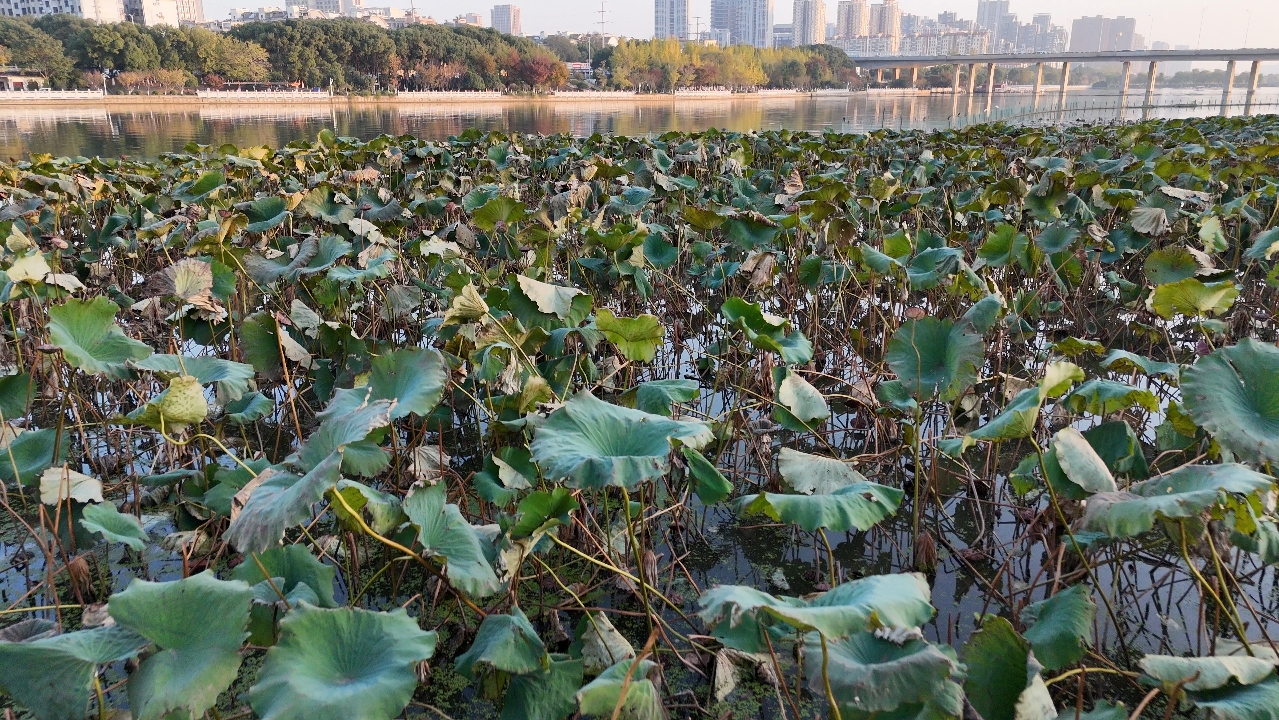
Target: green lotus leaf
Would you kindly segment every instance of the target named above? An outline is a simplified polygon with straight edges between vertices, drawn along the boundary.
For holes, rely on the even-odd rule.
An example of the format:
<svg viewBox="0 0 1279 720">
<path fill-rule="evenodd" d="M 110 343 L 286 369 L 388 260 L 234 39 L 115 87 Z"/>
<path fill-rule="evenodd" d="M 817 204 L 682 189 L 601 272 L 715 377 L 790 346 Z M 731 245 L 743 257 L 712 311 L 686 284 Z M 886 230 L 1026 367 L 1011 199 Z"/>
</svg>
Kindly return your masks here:
<svg viewBox="0 0 1279 720">
<path fill-rule="evenodd" d="M 978 258 L 986 265 L 992 267 L 1003 267 L 1019 261 L 1024 267 L 1029 265 L 1028 252 L 1030 242 L 1026 235 L 1018 232 L 1016 228 L 1006 224 L 1000 224 L 989 235 L 978 251 Z"/>
<path fill-rule="evenodd" d="M 172 194 L 173 198 L 187 204 L 198 203 L 206 199 L 215 192 L 224 187 L 225 177 L 223 173 L 215 170 L 203 172 L 196 180 L 182 182 L 175 186 Z"/>
<path fill-rule="evenodd" d="M 508 614 L 490 614 L 485 617 L 470 648 L 456 658 L 455 667 L 458 672 L 474 680 L 489 672 L 496 671 L 517 674 L 541 672 L 549 669 L 550 661 L 545 645 L 520 608 L 513 606 Z"/>
<path fill-rule="evenodd" d="M 1148 477 L 1149 473 L 1141 442 L 1136 432 L 1126 421 L 1116 420 L 1102 423 L 1082 433 L 1089 444 L 1113 474 L 1125 476 L 1140 480 Z"/>
<path fill-rule="evenodd" d="M 702 609 L 698 615 L 710 627 L 725 621 L 731 629 L 749 618 L 766 619 L 780 622 L 802 631 L 818 631 L 830 639 L 843 638 L 858 632 L 880 628 L 908 629 L 920 626 L 933 616 L 934 609 L 930 603 L 930 587 L 921 573 L 870 576 L 845 583 L 815 597 L 804 599 L 771 595 L 750 587 L 723 585 L 706 590 L 697 601 Z"/>
<path fill-rule="evenodd" d="M 1279 524 L 1272 520 L 1265 519 L 1257 521 L 1255 530 L 1250 534 L 1241 532 L 1237 529 L 1231 533 L 1231 541 L 1236 547 L 1259 556 L 1264 564 L 1269 565 L 1279 564 Z"/>
<path fill-rule="evenodd" d="M 1176 380 L 1181 368 L 1175 363 L 1157 361 L 1119 349 L 1115 349 L 1109 352 L 1101 362 L 1101 366 L 1110 370 L 1122 372 L 1139 372 L 1149 375 L 1160 375 Z"/>
<path fill-rule="evenodd" d="M 906 267 L 906 273 L 909 286 L 912 291 L 924 290 L 934 288 L 944 279 L 956 273 L 963 259 L 963 253 L 959 248 L 943 247 L 925 249 L 917 254 Z"/>
<path fill-rule="evenodd" d="M 528 538 L 558 525 L 568 525 L 570 521 L 570 513 L 580 506 L 567 488 L 557 487 L 549 492 L 540 490 L 532 492 L 520 502 L 517 510 L 519 520 L 510 528 L 510 537 L 517 539 Z"/>
<path fill-rule="evenodd" d="M 37 486 L 43 472 L 56 463 L 61 463 L 66 457 L 68 442 L 59 442 L 59 432 L 52 427 L 36 431 L 26 431 L 19 434 L 0 450 L 0 481 L 16 481 L 25 486 Z"/>
<path fill-rule="evenodd" d="M 482 206 L 472 211 L 472 219 L 476 227 L 488 232 L 493 232 L 499 222 L 508 224 L 524 220 L 527 216 L 525 205 L 514 198 L 507 196 L 498 196 L 491 199 Z"/>
<path fill-rule="evenodd" d="M 569 653 L 575 657 L 580 656 L 583 662 L 584 672 L 591 675 L 598 675 L 617 663 L 635 658 L 636 652 L 632 644 L 618 632 L 605 613 L 596 612 L 583 615 L 576 628 L 576 641 L 569 647 Z"/>
<path fill-rule="evenodd" d="M 727 218 L 711 209 L 698 207 L 694 205 L 685 205 L 681 210 L 681 217 L 693 227 L 699 231 L 705 233 L 721 226 Z"/>
<path fill-rule="evenodd" d="M 134 550 L 140 552 L 145 549 L 148 537 L 140 522 L 132 515 L 120 513 L 112 503 L 87 504 L 83 510 L 81 525 L 90 532 L 102 534 L 107 541 L 124 543 Z"/>
<path fill-rule="evenodd" d="M 1102 532 L 1111 537 L 1122 538 L 1135 536 L 1153 529 L 1157 518 L 1178 520 L 1195 517 L 1216 504 L 1228 494 L 1243 498 L 1258 496 L 1270 491 L 1274 485 L 1273 479 L 1239 464 L 1187 465 L 1159 477 L 1132 485 L 1127 491 L 1096 494 L 1089 500 L 1082 523 L 1083 530 Z"/>
<path fill-rule="evenodd" d="M 1244 253 L 1244 258 L 1251 260 L 1269 260 L 1279 249 L 1279 228 L 1273 228 L 1259 233 L 1253 238 L 1253 242 L 1249 249 Z M 1215 232 L 1220 234 L 1220 222 L 1218 218 Z"/>
<path fill-rule="evenodd" d="M 698 450 L 712 439 L 710 428 L 705 423 L 680 421 L 606 403 L 584 390 L 552 413 L 536 431 L 530 450 L 544 477 L 555 480 L 564 478 L 570 488 L 598 488 L 614 485 L 630 489 L 641 482 L 662 477 L 670 470 L 669 458 L 673 441 Z"/>
<path fill-rule="evenodd" d="M 599 308 L 596 312 L 595 325 L 626 359 L 635 362 L 651 362 L 664 337 L 665 329 L 656 315 L 644 314 L 631 318 L 614 316 L 612 312 L 606 308 Z"/>
<path fill-rule="evenodd" d="M 357 214 L 357 207 L 352 204 L 340 203 L 336 201 L 336 194 L 333 188 L 327 185 L 322 185 L 314 188 L 305 196 L 299 204 L 297 209 L 311 218 L 322 220 L 334 224 L 344 225 Z"/>
<path fill-rule="evenodd" d="M 1054 436 L 1052 443 L 1056 459 L 1067 479 L 1089 494 L 1115 492 L 1118 488 L 1109 468 L 1081 433 L 1073 427 L 1065 427 Z"/>
<path fill-rule="evenodd" d="M 1193 277 L 1174 282 L 1157 286 L 1147 299 L 1146 304 L 1149 310 L 1166 319 L 1170 319 L 1179 314 L 1191 317 L 1200 317 L 1210 315 L 1219 315 L 1230 309 L 1239 295 L 1239 288 L 1231 281 L 1205 283 Z"/>
<path fill-rule="evenodd" d="M 657 688 L 647 676 L 657 665 L 649 660 L 629 660 L 620 662 L 606 670 L 575 693 L 581 714 L 625 720 L 665 720 L 666 715 Z M 620 712 L 615 713 L 620 704 Z"/>
<path fill-rule="evenodd" d="M 619 403 L 627 407 L 632 407 L 645 412 L 666 417 L 671 417 L 673 405 L 680 402 L 690 402 L 697 398 L 700 386 L 696 380 L 682 379 L 670 379 L 645 382 L 629 390 L 619 398 Z"/>
<path fill-rule="evenodd" d="M 830 416 L 830 410 L 822 394 L 801 376 L 788 367 L 779 367 L 772 370 L 774 389 L 773 419 L 783 426 L 797 432 L 810 431 Z"/>
<path fill-rule="evenodd" d="M 738 499 L 738 511 L 747 514 L 764 514 L 775 520 L 793 523 L 807 531 L 814 532 L 820 528 L 842 531 L 856 530 L 865 531 L 895 513 L 904 494 L 902 490 L 867 481 L 858 483 L 821 495 L 762 493 L 753 497 L 749 496 Z"/>
<path fill-rule="evenodd" d="M 745 250 L 752 250 L 758 247 L 772 243 L 781 233 L 781 228 L 776 224 L 756 214 L 756 216 L 740 216 L 727 219 L 723 226 L 726 239 Z"/>
<path fill-rule="evenodd" d="M 483 499 L 501 506 L 508 505 L 522 493 L 532 487 L 530 480 L 536 481 L 539 475 L 528 450 L 522 447 L 505 447 L 486 458 L 484 468 L 475 474 L 473 479 L 477 491 Z"/>
<path fill-rule="evenodd" d="M 866 713 L 893 713 L 891 717 L 959 717 L 963 711 L 963 690 L 957 683 L 963 681 L 964 669 L 951 648 L 913 639 L 900 645 L 869 632 L 859 632 L 847 638 L 828 641 L 826 654 L 827 672 L 832 692 L 843 712 Z M 823 663 L 822 645 L 817 634 L 811 633 L 804 638 L 804 665 L 810 668 L 821 668 Z M 826 692 L 822 672 L 809 672 L 809 688 L 819 698 Z M 923 712 L 926 705 L 933 715 Z"/>
<path fill-rule="evenodd" d="M 1098 701 L 1092 710 L 1081 714 L 1079 720 L 1127 720 L 1129 713 L 1127 709 L 1122 702 L 1117 704 L 1112 704 L 1106 701 Z"/>
<path fill-rule="evenodd" d="M 1189 657 L 1158 655 L 1146 655 L 1138 663 L 1145 674 L 1160 682 L 1170 686 L 1182 683 L 1182 687 L 1188 691 L 1214 690 L 1235 683 L 1242 685 L 1252 685 L 1272 676 L 1275 671 L 1275 663 L 1270 659 L 1246 656 L 1225 656 Z"/>
<path fill-rule="evenodd" d="M 732 297 L 723 302 L 721 309 L 721 315 L 744 333 L 753 346 L 759 349 L 778 353 L 785 362 L 800 365 L 807 363 L 813 359 L 813 345 L 789 320 L 763 312 L 759 304 L 749 303 L 739 297 Z"/>
<path fill-rule="evenodd" d="M 779 474 L 796 493 L 822 495 L 829 494 L 858 483 L 868 482 L 864 476 L 842 460 L 804 453 L 784 447 L 779 450 L 777 461 Z"/>
<path fill-rule="evenodd" d="M 582 685 L 584 677 L 583 661 L 574 659 L 559 659 L 552 654 L 549 669 L 543 672 L 536 672 L 517 675 L 512 678 L 504 698 L 501 716 L 502 720 L 562 720 L 575 712 L 577 705 L 575 694 Z"/>
<path fill-rule="evenodd" d="M 487 597 L 497 592 L 499 583 L 495 573 L 484 553 L 481 539 L 476 529 L 467 522 L 457 505 L 446 503 L 444 484 L 427 487 L 416 486 L 406 495 L 401 507 L 411 522 L 419 528 L 418 539 L 427 555 L 445 559 L 445 572 L 453 585 L 474 597 Z"/>
<path fill-rule="evenodd" d="M 968 673 L 964 688 L 969 703 L 985 720 L 1048 720 L 1058 715 L 1040 673 L 1041 667 L 1031 651 L 1031 643 L 1017 634 L 1007 619 L 987 614 L 980 630 L 973 634 L 963 648 L 962 658 L 967 667 Z"/>
<path fill-rule="evenodd" d="M 1067 357 L 1077 357 L 1089 353 L 1096 355 L 1102 355 L 1105 351 L 1105 347 L 1100 342 L 1078 338 L 1073 336 L 1060 341 L 1053 343 L 1052 349 L 1056 352 Z"/>
<path fill-rule="evenodd" d="M 1279 462 L 1279 347 L 1246 337 L 1239 344 L 1217 350 L 1182 370 L 1181 387 L 1186 411 L 1196 424 L 1208 431 L 1219 444 L 1244 459 L 1260 463 Z"/>
<path fill-rule="evenodd" d="M 385 400 L 395 402 L 389 414 L 392 420 L 416 414 L 420 417 L 427 417 L 439 403 L 449 379 L 449 373 L 441 354 L 435 349 L 405 348 L 376 357 L 371 362 L 371 370 L 365 387 L 338 390 L 320 418 L 325 419 L 354 412 L 369 403 Z"/>
<path fill-rule="evenodd" d="M 374 532 L 381 535 L 390 534 L 406 520 L 400 500 L 397 496 L 377 490 L 361 483 L 343 479 L 328 491 L 331 509 L 347 531 L 358 532 L 362 530 L 360 523 L 347 511 L 346 507 L 360 515 Z M 341 494 L 343 502 L 338 502 L 333 498 L 333 494 Z"/>
<path fill-rule="evenodd" d="M 158 720 L 176 712 L 198 716 L 213 706 L 219 694 L 233 682 L 241 665 L 240 649 L 245 637 L 254 591 L 241 581 L 220 581 L 207 571 L 177 581 L 157 583 L 134 579 L 127 589 L 111 596 L 108 606 L 110 614 L 119 625 L 143 636 L 157 647 L 157 651 L 146 658 L 130 676 L 128 684 L 129 703 L 133 716 L 139 720 Z"/>
<path fill-rule="evenodd" d="M 257 199 L 237 206 L 246 216 L 248 223 L 245 228 L 247 232 L 258 233 L 263 233 L 281 224 L 291 216 L 284 198 L 277 196 L 271 196 Z"/>
<path fill-rule="evenodd" d="M 48 636 L 41 633 L 24 640 L 0 640 L 0 689 L 28 711 L 36 720 L 82 720 L 86 717 L 88 703 L 94 688 L 94 677 L 97 666 L 131 658 L 147 644 L 147 639 L 124 627 L 110 626 Z"/>
<path fill-rule="evenodd" d="M 301 477 L 273 468 L 263 471 L 241 491 L 249 496 L 224 535 L 224 539 L 242 553 L 261 553 L 279 544 L 287 530 L 311 519 L 311 507 L 323 498 L 326 491 L 335 486 L 339 479 L 342 453 L 334 452 Z"/>
<path fill-rule="evenodd" d="M 1067 251 L 1072 247 L 1081 234 L 1076 228 L 1058 223 L 1054 223 L 1043 230 L 1035 239 L 1035 245 L 1048 254 L 1054 254 Z"/>
<path fill-rule="evenodd" d="M 559 286 L 535 280 L 524 275 L 516 275 L 515 279 L 521 292 L 536 305 L 539 312 L 549 315 L 554 315 L 561 320 L 567 320 L 574 311 L 573 302 L 576 297 L 585 294 L 582 290 L 570 287 Z"/>
<path fill-rule="evenodd" d="M 1178 247 L 1170 247 L 1153 251 L 1145 260 L 1144 269 L 1147 279 L 1155 286 L 1179 282 L 1185 279 L 1195 277 L 1203 267 L 1193 254 L 1184 248 Z"/>
<path fill-rule="evenodd" d="M 101 374 L 126 379 L 129 375 L 127 363 L 143 359 L 152 354 L 152 349 L 144 343 L 128 337 L 113 320 L 120 307 L 106 297 L 98 296 L 89 300 L 69 299 L 65 304 L 48 307 L 50 320 L 47 326 L 52 344 L 62 349 L 64 358 L 72 367 L 79 368 L 90 374 Z"/>
<path fill-rule="evenodd" d="M 984 296 L 970 307 L 963 316 L 963 320 L 969 323 L 982 334 L 993 328 L 1006 307 L 1006 303 L 1000 295 L 994 294 L 989 294 Z"/>
<path fill-rule="evenodd" d="M 366 191 L 357 198 L 361 217 L 366 220 L 381 223 L 392 221 L 401 216 L 403 209 L 398 200 L 393 197 L 384 201 L 378 192 Z"/>
<path fill-rule="evenodd" d="M 0 414 L 6 422 L 22 418 L 27 414 L 33 395 L 32 376 L 28 373 L 24 372 L 0 377 Z"/>
<path fill-rule="evenodd" d="M 335 453 L 343 454 L 343 468 L 364 475 L 374 475 L 387 465 L 390 456 L 374 444 L 362 442 L 374 431 L 390 424 L 395 402 L 390 400 L 373 400 L 357 405 L 336 398 L 318 417 L 322 423 L 311 435 L 297 453 L 298 464 L 306 471 L 310 471 Z"/>
<path fill-rule="evenodd" d="M 235 425 L 248 425 L 264 417 L 274 409 L 274 404 L 271 399 L 259 392 L 253 392 L 243 395 L 238 399 L 227 403 L 224 407 L 224 416 L 225 420 Z"/>
<path fill-rule="evenodd" d="M 249 691 L 249 703 L 261 720 L 385 720 L 401 713 L 411 699 L 418 683 L 417 664 L 435 654 L 436 633 L 421 630 L 402 608 L 388 613 L 352 608 L 321 609 L 302 603 L 286 614 L 280 625 L 280 641 L 268 650 L 256 683 Z"/>
<path fill-rule="evenodd" d="M 955 398 L 975 380 L 979 367 L 984 362 L 982 338 L 970 330 L 966 323 L 957 324 L 932 317 L 926 317 L 916 320 L 907 320 L 894 334 L 885 353 L 885 360 L 903 385 L 914 392 L 914 398 L 925 399 L 937 395 L 945 399 Z"/>
<path fill-rule="evenodd" d="M 993 442 L 996 441 L 1028 437 L 1034 429 L 1038 418 L 1041 402 L 1039 389 L 1031 387 L 1020 391 L 1004 409 L 987 423 L 967 435 L 967 439 Z"/>
<path fill-rule="evenodd" d="M 1229 685 L 1218 689 L 1187 693 L 1188 699 L 1198 707 L 1210 711 L 1211 717 L 1226 720 L 1275 720 L 1279 701 L 1279 677 L 1272 675 L 1265 680 L 1247 685 Z"/>
<path fill-rule="evenodd" d="M 315 593 L 317 600 L 314 604 L 327 608 L 336 607 L 333 584 L 336 574 L 335 568 L 322 562 L 300 545 L 288 545 L 269 549 L 264 552 L 248 557 L 231 571 L 231 577 L 255 586 L 269 578 L 283 578 L 279 589 L 287 594 L 292 592 L 300 585 L 305 585 Z"/>
<path fill-rule="evenodd" d="M 709 505 L 724 501 L 732 493 L 733 485 L 719 470 L 712 462 L 704 457 L 700 451 L 684 446 L 681 450 L 687 464 L 689 474 L 690 488 L 702 502 Z"/>
<path fill-rule="evenodd" d="M 1139 388 L 1120 382 L 1102 379 L 1092 379 L 1082 384 L 1063 400 L 1066 406 L 1077 413 L 1087 413 L 1103 416 L 1129 409 L 1134 406 L 1140 406 L 1152 412 L 1159 412 L 1159 400 L 1150 390 Z"/>
<path fill-rule="evenodd" d="M 240 399 L 249 389 L 249 384 L 254 376 L 254 369 L 252 365 L 203 356 L 197 357 L 188 357 L 166 354 L 153 354 L 143 359 L 130 363 L 133 367 L 152 371 L 169 378 L 186 375 L 195 377 L 201 385 L 218 384 L 220 396 L 232 401 Z"/>
<path fill-rule="evenodd" d="M 1056 670 L 1079 661 L 1091 645 L 1097 608 L 1091 597 L 1091 590 L 1085 585 L 1074 585 L 1045 600 L 1031 604 L 1021 611 L 1021 620 L 1030 626 L 1023 635 L 1031 643 L 1036 657 L 1047 670 Z"/>
</svg>

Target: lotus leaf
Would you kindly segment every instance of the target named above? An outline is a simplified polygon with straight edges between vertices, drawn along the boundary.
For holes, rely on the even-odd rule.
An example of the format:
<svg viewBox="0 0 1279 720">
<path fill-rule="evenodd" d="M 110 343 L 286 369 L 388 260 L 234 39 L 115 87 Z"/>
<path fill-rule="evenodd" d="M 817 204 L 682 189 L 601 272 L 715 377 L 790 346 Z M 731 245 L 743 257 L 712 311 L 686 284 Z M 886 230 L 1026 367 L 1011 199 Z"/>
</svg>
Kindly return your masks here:
<svg viewBox="0 0 1279 720">
<path fill-rule="evenodd" d="M 620 354 L 628 360 L 636 362 L 647 362 L 652 361 L 666 331 L 658 318 L 650 314 L 643 314 L 633 318 L 615 316 L 606 308 L 597 309 L 595 324 L 598 329 L 617 349 Z"/>
<path fill-rule="evenodd" d="M 262 471 L 237 494 L 232 509 L 232 521 L 224 536 L 227 542 L 243 553 L 261 553 L 279 544 L 287 530 L 310 519 L 312 506 L 321 500 L 327 490 L 335 486 L 340 477 L 341 453 L 334 452 L 301 477 L 273 468 Z"/>
<path fill-rule="evenodd" d="M 748 514 L 762 513 L 775 520 L 790 522 L 811 533 L 822 528 L 838 531 L 865 531 L 896 512 L 904 494 L 902 490 L 867 481 L 843 487 L 828 494 L 813 495 L 762 493 L 754 497 L 746 496 L 738 500 L 739 511 Z"/>
<path fill-rule="evenodd" d="M 128 376 L 127 362 L 145 359 L 153 350 L 146 344 L 128 337 L 113 320 L 120 307 L 105 297 L 99 296 L 89 300 L 69 299 L 65 304 L 50 307 L 48 328 L 51 342 L 62 349 L 66 361 L 73 367 L 79 368 L 90 374 L 102 374 L 123 378 Z"/>
<path fill-rule="evenodd" d="M 315 593 L 316 601 L 312 603 L 327 608 L 336 607 L 333 586 L 336 571 L 334 567 L 325 564 L 299 544 L 272 548 L 247 558 L 232 570 L 231 577 L 255 586 L 269 578 L 279 578 L 278 588 L 287 594 L 291 593 L 303 584 Z"/>
<path fill-rule="evenodd" d="M 124 627 L 111 626 L 49 636 L 38 635 L 23 641 L 0 640 L 0 689 L 26 708 L 36 720 L 84 720 L 93 687 L 97 666 L 131 658 L 147 644 L 147 639 Z"/>
<path fill-rule="evenodd" d="M 490 614 L 485 617 L 470 648 L 455 659 L 456 670 L 466 676 L 474 679 L 487 672 L 498 671 L 513 674 L 533 673 L 549 670 L 550 662 L 545 646 L 523 612 L 517 607 L 512 607 L 508 614 Z"/>
<path fill-rule="evenodd" d="M 386 720 L 404 711 L 418 683 L 417 664 L 435 654 L 436 633 L 421 630 L 402 608 L 389 613 L 352 608 L 321 609 L 302 603 L 287 614 L 280 624 L 280 641 L 268 651 L 256 684 L 249 690 L 249 703 L 261 720 Z"/>
<path fill-rule="evenodd" d="M 894 717 L 959 717 L 963 710 L 963 690 L 957 683 L 963 681 L 964 669 L 948 646 L 939 646 L 915 638 L 900 645 L 869 632 L 859 632 L 845 639 L 829 641 L 827 645 L 827 672 L 834 695 L 842 710 L 873 714 L 892 712 Z M 821 644 L 816 633 L 805 637 L 803 648 L 805 667 L 822 668 L 823 656 Z M 824 693 L 824 681 L 821 672 L 810 672 L 809 689 L 818 696 Z"/>
<path fill-rule="evenodd" d="M 143 359 L 130 364 L 134 367 L 154 371 L 162 375 L 171 377 L 192 376 L 203 386 L 217 382 L 221 396 L 230 401 L 238 400 L 249 390 L 254 374 L 253 366 L 243 363 L 233 362 L 211 357 L 187 357 L 165 354 L 153 354 Z"/>
<path fill-rule="evenodd" d="M 670 380 L 657 380 L 642 383 L 628 391 L 620 399 L 622 404 L 652 414 L 671 417 L 673 405 L 680 402 L 688 402 L 696 399 L 699 391 L 698 381 L 683 379 L 672 379 Z"/>
<path fill-rule="evenodd" d="M 1079 661 L 1091 645 L 1096 608 L 1091 596 L 1091 590 L 1085 585 L 1075 585 L 1060 592 L 1047 599 L 1027 606 L 1021 613 L 1021 619 L 1030 626 L 1023 635 L 1031 644 L 1037 658 L 1047 670 L 1056 670 Z"/>
<path fill-rule="evenodd" d="M 157 583 L 134 579 L 127 589 L 112 595 L 108 606 L 110 614 L 119 625 L 144 637 L 157 647 L 157 651 L 146 658 L 130 676 L 128 684 L 129 703 L 133 716 L 139 720 L 157 720 L 177 711 L 197 716 L 212 707 L 218 696 L 235 678 L 241 663 L 240 647 L 245 638 L 253 592 L 247 584 L 239 581 L 219 581 L 208 571 L 178 581 Z"/>
<path fill-rule="evenodd" d="M 134 516 L 120 513 L 112 503 L 103 502 L 86 506 L 83 510 L 81 524 L 88 531 L 102 534 L 107 541 L 124 543 L 136 552 L 143 551 L 149 538 L 141 524 Z"/>
<path fill-rule="evenodd" d="M 1273 487 L 1274 479 L 1238 464 L 1185 465 L 1165 475 L 1132 485 L 1127 491 L 1097 494 L 1090 499 L 1083 520 L 1083 529 L 1106 533 L 1110 537 L 1132 537 L 1151 530 L 1157 518 L 1179 520 L 1195 517 L 1215 505 L 1228 494 L 1243 497 L 1269 492 Z"/>
<path fill-rule="evenodd" d="M 1223 446 L 1245 459 L 1261 463 L 1279 462 L 1279 348 L 1246 337 L 1239 344 L 1214 351 L 1183 370 L 1181 384 L 1186 410 L 1195 423 L 1206 430 Z"/>
<path fill-rule="evenodd" d="M 744 333 L 753 346 L 762 350 L 778 353 L 786 363 L 803 364 L 812 360 L 813 350 L 812 343 L 786 319 L 763 312 L 758 304 L 746 302 L 740 298 L 732 297 L 725 301 L 721 308 L 721 315 Z"/>
<path fill-rule="evenodd" d="M 537 672 L 518 675 L 512 678 L 503 701 L 501 720 L 562 720 L 575 712 L 577 705 L 575 694 L 582 685 L 584 674 L 582 661 L 552 655 L 549 669 L 542 673 Z"/>
<path fill-rule="evenodd" d="M 970 331 L 966 325 L 930 317 L 906 321 L 894 334 L 885 354 L 885 360 L 904 386 L 912 391 L 916 398 L 923 399 L 938 395 L 946 400 L 955 397 L 975 380 L 979 364 L 983 362 L 981 337 Z"/>
<path fill-rule="evenodd" d="M 613 485 L 630 488 L 644 481 L 664 476 L 669 470 L 669 458 L 673 441 L 698 450 L 711 440 L 710 428 L 703 423 L 678 421 L 603 402 L 587 392 L 581 392 L 551 414 L 536 431 L 530 448 L 533 458 L 548 479 L 565 479 L 570 488 L 598 488 Z"/>
<path fill-rule="evenodd" d="M 466 521 L 457 505 L 445 503 L 444 484 L 428 487 L 416 486 L 403 500 L 402 509 L 412 523 L 418 527 L 418 540 L 428 555 L 445 558 L 447 576 L 453 584 L 472 596 L 485 597 L 498 591 L 498 582 L 495 572 L 486 557 L 477 530 Z"/>
<path fill-rule="evenodd" d="M 830 410 L 822 394 L 806 380 L 791 368 L 773 368 L 774 398 L 773 418 L 783 426 L 798 432 L 810 431 L 830 416 Z"/>
<path fill-rule="evenodd" d="M 845 461 L 800 452 L 787 448 L 780 448 L 778 455 L 778 472 L 791 488 L 798 493 L 824 495 L 867 480 L 863 475 L 855 470 Z"/>
<path fill-rule="evenodd" d="M 981 629 L 973 634 L 963 649 L 962 657 L 969 671 L 964 686 L 968 700 L 981 716 L 988 720 L 1047 720 L 1058 716 L 1040 673 L 1041 667 L 1031 650 L 1031 644 L 1016 633 L 1009 621 L 1001 617 L 986 616 Z"/>
<path fill-rule="evenodd" d="M 619 720 L 664 720 L 665 714 L 657 688 L 647 676 L 657 665 L 647 660 L 622 661 L 607 669 L 595 679 L 577 691 L 576 696 L 582 714 L 604 717 L 615 717 Z"/>
</svg>

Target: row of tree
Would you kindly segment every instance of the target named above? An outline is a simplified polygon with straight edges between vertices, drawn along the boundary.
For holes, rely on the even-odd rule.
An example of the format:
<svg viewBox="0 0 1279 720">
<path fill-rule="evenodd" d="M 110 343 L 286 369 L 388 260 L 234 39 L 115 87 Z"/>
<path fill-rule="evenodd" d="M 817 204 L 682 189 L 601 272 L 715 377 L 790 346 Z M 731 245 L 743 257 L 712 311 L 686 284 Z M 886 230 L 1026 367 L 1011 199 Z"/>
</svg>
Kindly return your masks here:
<svg viewBox="0 0 1279 720">
<path fill-rule="evenodd" d="M 627 41 L 616 47 L 587 46 L 552 37 L 544 44 L 482 28 L 463 26 L 414 25 L 392 31 L 355 19 L 307 20 L 243 24 L 222 35 L 202 28 L 144 27 L 130 23 L 100 24 L 70 15 L 61 14 L 29 18 L 0 18 L 0 56 L 8 56 L 6 62 L 42 73 L 53 87 L 92 87 L 104 84 L 149 90 L 199 85 L 221 87 L 228 83 L 278 83 L 301 87 L 326 87 L 363 92 L 382 90 L 467 90 L 556 88 L 570 82 L 564 62 L 590 61 L 604 87 L 658 92 L 692 86 L 760 87 L 841 87 L 858 81 L 852 64 L 843 52 L 828 46 L 764 50 L 743 46 L 716 48 L 674 41 Z"/>
</svg>

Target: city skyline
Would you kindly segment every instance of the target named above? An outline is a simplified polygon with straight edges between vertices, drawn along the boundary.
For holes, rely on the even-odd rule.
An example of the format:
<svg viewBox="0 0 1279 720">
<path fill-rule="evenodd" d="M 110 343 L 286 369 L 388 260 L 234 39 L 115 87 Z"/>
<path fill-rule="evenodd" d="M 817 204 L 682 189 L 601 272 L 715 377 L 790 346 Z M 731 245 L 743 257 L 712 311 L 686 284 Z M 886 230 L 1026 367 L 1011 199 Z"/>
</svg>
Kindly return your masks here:
<svg viewBox="0 0 1279 720">
<path fill-rule="evenodd" d="M 1136 30 L 1148 43 L 1164 42 L 1172 46 L 1185 45 L 1191 48 L 1232 48 L 1247 47 L 1279 47 L 1279 4 L 1263 0 L 1127 0 L 1119 5 L 1111 0 L 1010 0 L 1010 11 L 1026 24 L 1037 14 L 1050 13 L 1054 23 L 1070 29 L 1075 19 L 1090 16 L 1127 16 L 1136 19 Z M 600 8 L 599 0 L 527 0 L 520 4 L 525 34 L 568 32 L 599 32 Z M 605 32 L 642 39 L 652 37 L 654 30 L 654 4 L 648 0 L 641 3 L 605 3 Z M 377 0 L 375 4 L 406 8 L 414 7 L 421 14 L 447 20 L 461 11 L 481 13 L 487 20 L 493 3 L 442 3 L 431 0 Z M 902 13 L 935 18 L 941 12 L 955 12 L 961 19 L 977 20 L 978 0 L 899 0 Z M 689 34 L 711 28 L 711 0 L 688 0 L 690 23 Z M 207 19 L 225 18 L 233 7 L 254 9 L 267 3 L 254 3 L 243 0 L 205 0 L 203 13 Z M 773 0 L 773 21 L 776 25 L 792 23 L 793 0 Z M 838 0 L 826 0 L 825 13 L 828 24 L 836 21 Z"/>
</svg>

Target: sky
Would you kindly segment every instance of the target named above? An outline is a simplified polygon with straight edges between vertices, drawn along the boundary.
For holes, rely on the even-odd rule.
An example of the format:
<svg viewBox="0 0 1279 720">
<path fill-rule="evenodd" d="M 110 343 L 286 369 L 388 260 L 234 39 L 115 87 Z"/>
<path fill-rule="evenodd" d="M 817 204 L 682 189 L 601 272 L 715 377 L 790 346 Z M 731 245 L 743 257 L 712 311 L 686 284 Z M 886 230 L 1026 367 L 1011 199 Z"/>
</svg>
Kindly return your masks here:
<svg viewBox="0 0 1279 720">
<path fill-rule="evenodd" d="M 1279 47 L 1279 0 L 1011 0 L 1011 10 L 1027 23 L 1035 13 L 1052 13 L 1054 23 L 1069 26 L 1076 17 L 1096 15 L 1136 17 L 1138 21 L 1138 33 L 1150 40 L 1198 48 Z M 599 31 L 600 0 L 513 0 L 521 9 L 525 34 Z M 605 32 L 646 39 L 653 33 L 653 0 L 604 0 Z M 391 5 L 408 8 L 411 1 L 419 12 L 443 21 L 465 12 L 478 12 L 490 23 L 493 0 L 365 0 L 367 6 Z M 903 12 L 931 17 L 942 11 L 957 11 L 962 19 L 975 19 L 977 0 L 898 0 Z M 283 0 L 205 0 L 205 14 L 210 19 L 226 17 L 232 7 L 256 8 L 260 5 L 283 5 Z M 702 30 L 708 26 L 711 0 L 691 0 L 690 17 L 699 16 Z M 789 23 L 792 12 L 791 0 L 775 0 L 775 23 Z M 835 22 L 837 0 L 826 0 L 828 22 Z"/>
</svg>

